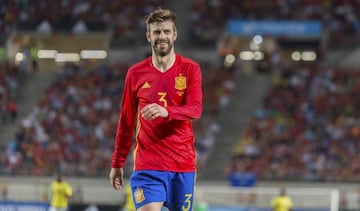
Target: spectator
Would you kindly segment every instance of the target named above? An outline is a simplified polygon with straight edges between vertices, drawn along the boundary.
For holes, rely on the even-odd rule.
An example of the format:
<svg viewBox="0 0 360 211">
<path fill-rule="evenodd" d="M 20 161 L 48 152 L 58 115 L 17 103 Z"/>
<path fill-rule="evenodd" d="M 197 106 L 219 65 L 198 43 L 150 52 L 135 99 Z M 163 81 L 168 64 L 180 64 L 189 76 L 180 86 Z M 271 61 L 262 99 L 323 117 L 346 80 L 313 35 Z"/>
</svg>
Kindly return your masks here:
<svg viewBox="0 0 360 211">
<path fill-rule="evenodd" d="M 56 180 L 51 183 L 51 196 L 50 207 L 50 211 L 66 211 L 68 208 L 68 201 L 69 199 L 72 195 L 72 189 L 71 185 L 63 180 L 63 176 L 59 172 L 56 176 Z"/>
<path fill-rule="evenodd" d="M 272 199 L 271 202 L 272 211 L 291 211 L 293 206 L 293 204 L 292 200 L 290 196 L 286 195 L 286 189 L 281 187 L 280 194 Z"/>
</svg>

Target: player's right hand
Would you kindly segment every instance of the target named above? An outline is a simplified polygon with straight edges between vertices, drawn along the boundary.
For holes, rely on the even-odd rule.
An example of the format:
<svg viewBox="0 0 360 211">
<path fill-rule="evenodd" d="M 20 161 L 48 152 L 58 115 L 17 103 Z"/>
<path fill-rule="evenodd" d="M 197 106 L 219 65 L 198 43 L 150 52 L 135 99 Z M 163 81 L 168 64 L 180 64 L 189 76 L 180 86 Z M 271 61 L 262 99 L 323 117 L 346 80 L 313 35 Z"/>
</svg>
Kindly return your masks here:
<svg viewBox="0 0 360 211">
<path fill-rule="evenodd" d="M 110 181 L 112 185 L 115 190 L 120 190 L 122 188 L 123 182 L 123 168 L 111 168 L 111 170 L 109 176 Z"/>
<path fill-rule="evenodd" d="M 151 103 L 143 107 L 140 112 L 141 112 L 142 119 L 143 118 L 147 120 L 151 120 L 155 119 L 159 117 L 167 118 L 169 115 L 169 114 L 166 108 L 155 103 Z"/>
</svg>

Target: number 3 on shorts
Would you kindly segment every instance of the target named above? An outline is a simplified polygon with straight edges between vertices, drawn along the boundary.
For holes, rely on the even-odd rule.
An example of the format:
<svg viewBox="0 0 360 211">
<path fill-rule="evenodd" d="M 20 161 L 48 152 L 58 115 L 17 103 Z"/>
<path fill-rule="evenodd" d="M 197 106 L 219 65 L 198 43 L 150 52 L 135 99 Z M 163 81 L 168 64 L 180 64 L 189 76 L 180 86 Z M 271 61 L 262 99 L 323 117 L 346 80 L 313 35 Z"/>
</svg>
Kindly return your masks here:
<svg viewBox="0 0 360 211">
<path fill-rule="evenodd" d="M 185 199 L 186 206 L 182 206 L 182 211 L 189 211 L 191 206 L 191 200 L 192 194 L 185 194 L 186 200 Z"/>
</svg>

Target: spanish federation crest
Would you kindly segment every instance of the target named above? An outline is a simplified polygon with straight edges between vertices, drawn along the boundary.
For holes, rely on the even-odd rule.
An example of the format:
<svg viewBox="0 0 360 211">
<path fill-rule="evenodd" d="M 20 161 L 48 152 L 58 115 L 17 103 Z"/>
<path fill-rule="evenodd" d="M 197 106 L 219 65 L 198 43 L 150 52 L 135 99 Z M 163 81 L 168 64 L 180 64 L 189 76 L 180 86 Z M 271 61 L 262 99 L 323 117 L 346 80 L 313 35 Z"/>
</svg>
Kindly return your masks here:
<svg viewBox="0 0 360 211">
<path fill-rule="evenodd" d="M 183 90 L 186 89 L 186 78 L 184 75 L 183 77 L 181 73 L 179 76 L 175 77 L 175 89 L 179 90 Z"/>
<path fill-rule="evenodd" d="M 140 203 L 145 200 L 145 195 L 144 197 L 143 189 L 141 188 L 137 188 L 134 193 L 135 201 L 136 203 Z"/>
</svg>

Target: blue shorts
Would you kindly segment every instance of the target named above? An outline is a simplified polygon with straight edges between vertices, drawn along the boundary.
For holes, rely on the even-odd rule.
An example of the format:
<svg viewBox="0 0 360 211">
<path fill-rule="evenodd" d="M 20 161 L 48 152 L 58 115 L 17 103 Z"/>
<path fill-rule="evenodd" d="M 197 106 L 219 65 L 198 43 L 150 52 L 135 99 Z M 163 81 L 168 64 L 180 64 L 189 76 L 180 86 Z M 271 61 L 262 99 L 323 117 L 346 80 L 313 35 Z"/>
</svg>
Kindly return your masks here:
<svg viewBox="0 0 360 211">
<path fill-rule="evenodd" d="M 188 172 L 180 173 L 163 171 L 145 170 L 140 171 L 134 171 L 130 178 L 130 184 L 132 191 L 134 202 L 137 209 L 146 204 L 153 202 L 164 202 L 164 206 L 165 206 L 171 211 L 192 211 L 192 205 L 194 192 L 195 178 L 195 172 Z"/>
</svg>

